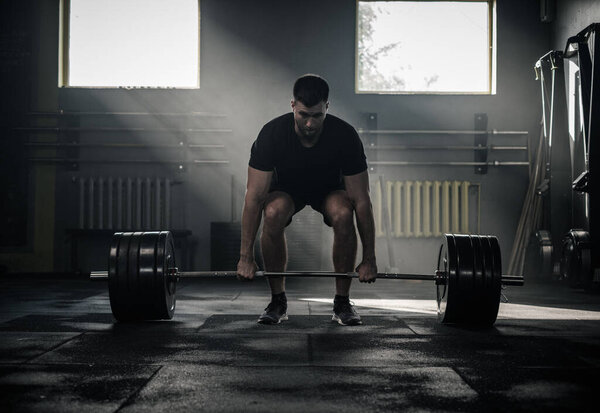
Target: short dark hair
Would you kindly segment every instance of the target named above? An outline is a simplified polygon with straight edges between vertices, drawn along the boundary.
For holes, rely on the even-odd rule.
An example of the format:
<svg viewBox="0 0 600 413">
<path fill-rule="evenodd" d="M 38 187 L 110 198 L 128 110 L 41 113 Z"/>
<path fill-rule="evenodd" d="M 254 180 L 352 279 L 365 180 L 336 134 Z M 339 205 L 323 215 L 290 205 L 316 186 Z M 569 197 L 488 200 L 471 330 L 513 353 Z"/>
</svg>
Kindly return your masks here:
<svg viewBox="0 0 600 413">
<path fill-rule="evenodd" d="M 298 78 L 295 82 L 293 89 L 293 96 L 296 101 L 299 101 L 309 108 L 321 102 L 328 102 L 329 88 L 327 81 L 323 78 L 317 75 L 311 74 L 307 74 Z"/>
</svg>

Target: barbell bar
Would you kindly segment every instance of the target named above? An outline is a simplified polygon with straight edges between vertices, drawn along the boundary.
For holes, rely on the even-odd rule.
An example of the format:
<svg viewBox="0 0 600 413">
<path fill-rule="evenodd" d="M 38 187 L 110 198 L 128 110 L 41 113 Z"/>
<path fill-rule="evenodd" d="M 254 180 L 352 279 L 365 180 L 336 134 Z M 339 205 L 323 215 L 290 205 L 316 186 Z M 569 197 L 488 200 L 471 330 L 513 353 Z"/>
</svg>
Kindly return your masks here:
<svg viewBox="0 0 600 413">
<path fill-rule="evenodd" d="M 176 285 L 180 278 L 205 278 L 237 276 L 235 271 L 179 271 L 175 262 L 173 235 L 168 231 L 152 231 L 148 232 L 118 232 L 113 235 L 109 255 L 108 271 L 91 271 L 90 279 L 96 281 L 108 281 L 111 310 L 117 321 L 172 319 L 176 303 Z M 433 274 L 378 273 L 378 278 L 387 279 L 421 280 L 434 281 L 436 286 L 438 318 L 439 322 L 484 326 L 492 326 L 497 317 L 502 285 L 520 286 L 524 284 L 523 276 L 501 275 L 501 255 L 498 241 L 495 236 L 451 234 L 445 234 L 438 254 L 437 267 Z M 359 278 L 356 272 L 343 273 L 324 271 L 309 271 L 273 272 L 257 271 L 255 277 L 283 276 L 290 277 L 344 277 Z"/>
<path fill-rule="evenodd" d="M 349 272 L 345 273 L 326 271 L 295 271 L 277 272 L 255 271 L 254 278 L 271 277 L 338 277 L 359 278 L 359 274 L 355 272 Z M 181 278 L 223 278 L 236 277 L 238 272 L 226 271 L 180 271 L 176 267 L 167 269 L 167 276 L 173 278 L 177 281 Z M 436 270 L 436 275 L 420 274 L 396 273 L 378 273 L 376 278 L 381 279 L 412 280 L 416 280 L 435 281 L 437 286 L 444 283 L 446 278 L 444 272 Z M 521 286 L 524 284 L 523 277 L 510 275 L 502 275 L 502 285 Z M 108 271 L 92 271 L 90 274 L 90 281 L 108 281 L 109 278 Z"/>
</svg>

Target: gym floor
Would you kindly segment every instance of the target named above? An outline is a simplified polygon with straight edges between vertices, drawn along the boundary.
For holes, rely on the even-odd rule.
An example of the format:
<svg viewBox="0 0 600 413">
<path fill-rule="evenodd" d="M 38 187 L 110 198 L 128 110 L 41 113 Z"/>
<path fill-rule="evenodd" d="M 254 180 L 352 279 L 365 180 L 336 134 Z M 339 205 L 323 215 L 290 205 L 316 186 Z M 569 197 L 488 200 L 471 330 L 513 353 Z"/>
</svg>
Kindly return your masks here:
<svg viewBox="0 0 600 413">
<path fill-rule="evenodd" d="M 127 324 L 115 323 L 110 312 L 106 284 L 77 279 L 44 279 L 23 277 L 0 280 L 0 384 L 2 411 L 148 411 L 181 410 L 265 412 L 270 411 L 484 411 L 597 411 L 598 378 L 600 374 L 600 296 L 572 289 L 562 284 L 526 282 L 524 287 L 507 287 L 495 328 L 479 330 L 437 324 L 435 312 L 435 292 L 432 282 L 381 280 L 372 285 L 353 285 L 352 298 L 365 323 L 361 326 L 345 327 L 331 323 L 332 279 L 288 279 L 289 321 L 275 326 L 257 325 L 256 320 L 269 299 L 265 282 L 241 283 L 236 280 L 184 280 L 179 283 L 176 316 L 170 321 Z"/>
</svg>

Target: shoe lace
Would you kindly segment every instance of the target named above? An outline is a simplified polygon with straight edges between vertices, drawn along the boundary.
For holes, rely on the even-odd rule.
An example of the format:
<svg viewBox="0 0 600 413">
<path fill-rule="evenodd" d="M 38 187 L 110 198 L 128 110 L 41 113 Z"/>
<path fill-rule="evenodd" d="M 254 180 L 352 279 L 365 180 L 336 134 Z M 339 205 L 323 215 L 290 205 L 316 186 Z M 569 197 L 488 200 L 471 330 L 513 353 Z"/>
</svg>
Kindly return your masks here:
<svg viewBox="0 0 600 413">
<path fill-rule="evenodd" d="M 282 300 L 272 300 L 265 309 L 266 312 L 270 312 L 275 310 L 277 306 L 281 306 L 282 307 L 286 305 L 286 302 Z"/>
<path fill-rule="evenodd" d="M 355 311 L 353 310 L 354 302 L 349 300 L 347 301 L 338 302 L 336 305 L 338 312 L 348 313 L 352 313 Z"/>
</svg>

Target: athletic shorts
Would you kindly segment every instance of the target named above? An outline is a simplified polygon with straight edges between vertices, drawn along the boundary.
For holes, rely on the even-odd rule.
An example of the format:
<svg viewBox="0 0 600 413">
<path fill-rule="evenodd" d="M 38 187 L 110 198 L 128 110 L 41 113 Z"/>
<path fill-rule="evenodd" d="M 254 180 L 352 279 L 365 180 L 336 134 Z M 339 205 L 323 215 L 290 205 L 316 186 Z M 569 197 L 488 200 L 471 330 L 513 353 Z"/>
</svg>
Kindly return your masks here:
<svg viewBox="0 0 600 413">
<path fill-rule="evenodd" d="M 323 220 L 326 225 L 330 227 L 332 226 L 331 224 L 324 214 L 324 203 L 325 199 L 330 193 L 340 189 L 335 188 L 328 192 L 315 193 L 303 194 L 293 193 L 289 191 L 278 189 L 273 190 L 272 192 L 276 191 L 283 192 L 287 193 L 292 199 L 294 203 L 294 212 L 292 216 L 286 225 L 287 227 L 291 224 L 293 215 L 301 211 L 306 205 L 310 205 L 312 209 L 318 212 L 323 216 Z"/>
</svg>

